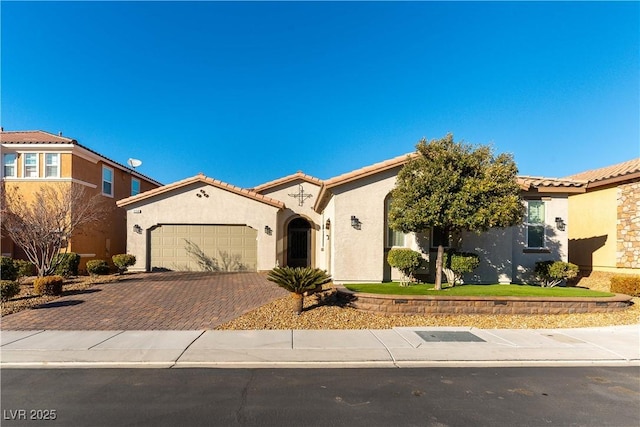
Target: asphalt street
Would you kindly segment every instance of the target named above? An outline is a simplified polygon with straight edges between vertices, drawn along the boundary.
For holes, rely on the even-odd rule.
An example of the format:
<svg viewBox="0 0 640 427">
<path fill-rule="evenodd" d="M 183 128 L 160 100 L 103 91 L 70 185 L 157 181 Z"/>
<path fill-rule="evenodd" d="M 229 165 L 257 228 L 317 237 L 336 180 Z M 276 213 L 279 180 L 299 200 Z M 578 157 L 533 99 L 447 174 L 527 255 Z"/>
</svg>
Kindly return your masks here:
<svg viewBox="0 0 640 427">
<path fill-rule="evenodd" d="M 460 426 L 594 426 L 637 427 L 640 423 L 640 367 L 466 368 L 367 369 L 11 369 L 1 371 L 2 426 L 203 426 Z"/>
</svg>

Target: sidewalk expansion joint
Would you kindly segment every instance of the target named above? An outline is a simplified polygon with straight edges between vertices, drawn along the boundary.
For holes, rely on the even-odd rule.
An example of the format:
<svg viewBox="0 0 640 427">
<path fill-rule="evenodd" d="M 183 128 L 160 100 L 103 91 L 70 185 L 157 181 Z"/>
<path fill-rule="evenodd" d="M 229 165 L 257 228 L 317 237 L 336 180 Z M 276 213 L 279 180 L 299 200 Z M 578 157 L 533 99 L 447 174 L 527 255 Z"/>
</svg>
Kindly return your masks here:
<svg viewBox="0 0 640 427">
<path fill-rule="evenodd" d="M 169 367 L 170 369 L 175 367 L 179 360 L 192 345 L 206 332 L 206 330 L 202 330 L 199 335 L 192 340 L 184 349 L 172 363 Z"/>
<path fill-rule="evenodd" d="M 126 331 L 122 330 L 120 331 L 114 335 L 111 336 L 99 342 L 88 348 L 88 350 L 90 350 L 99 345 L 111 339 L 120 335 Z"/>
</svg>

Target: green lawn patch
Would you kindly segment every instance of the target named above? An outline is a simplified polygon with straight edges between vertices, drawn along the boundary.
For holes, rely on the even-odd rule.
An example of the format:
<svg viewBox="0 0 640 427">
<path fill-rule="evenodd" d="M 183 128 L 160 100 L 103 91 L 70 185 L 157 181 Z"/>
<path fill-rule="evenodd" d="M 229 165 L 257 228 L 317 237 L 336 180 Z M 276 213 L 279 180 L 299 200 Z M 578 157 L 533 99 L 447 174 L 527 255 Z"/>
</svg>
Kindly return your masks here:
<svg viewBox="0 0 640 427">
<path fill-rule="evenodd" d="M 433 290 L 434 284 L 418 284 L 406 287 L 401 287 L 398 282 L 390 282 L 388 283 L 362 284 L 350 284 L 344 285 L 347 289 L 356 292 L 379 294 L 406 295 L 459 296 L 483 296 L 488 297 L 495 296 L 506 297 L 510 296 L 519 297 L 611 297 L 615 294 L 605 292 L 593 291 L 585 288 L 563 287 L 543 288 L 539 286 L 510 284 L 510 285 L 497 284 L 481 285 L 459 285 L 455 287 L 444 287 L 439 291 Z"/>
</svg>

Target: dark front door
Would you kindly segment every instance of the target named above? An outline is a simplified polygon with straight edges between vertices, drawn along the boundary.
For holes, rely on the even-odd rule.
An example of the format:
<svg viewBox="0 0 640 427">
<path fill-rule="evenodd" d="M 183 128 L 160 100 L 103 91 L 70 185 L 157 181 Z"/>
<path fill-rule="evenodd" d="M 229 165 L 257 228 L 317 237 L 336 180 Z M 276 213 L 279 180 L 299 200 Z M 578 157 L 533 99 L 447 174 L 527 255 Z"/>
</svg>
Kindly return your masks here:
<svg viewBox="0 0 640 427">
<path fill-rule="evenodd" d="M 311 227 L 308 221 L 302 218 L 296 218 L 290 222 L 287 228 L 287 266 L 292 267 L 305 267 L 310 266 L 310 233 Z"/>
</svg>

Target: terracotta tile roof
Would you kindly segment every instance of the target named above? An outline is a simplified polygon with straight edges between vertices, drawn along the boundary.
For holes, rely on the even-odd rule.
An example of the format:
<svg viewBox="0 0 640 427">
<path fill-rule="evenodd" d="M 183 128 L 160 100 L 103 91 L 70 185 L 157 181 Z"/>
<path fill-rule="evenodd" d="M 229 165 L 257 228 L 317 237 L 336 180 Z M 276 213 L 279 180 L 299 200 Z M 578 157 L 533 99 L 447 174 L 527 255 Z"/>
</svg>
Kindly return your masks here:
<svg viewBox="0 0 640 427">
<path fill-rule="evenodd" d="M 586 188 L 586 181 L 563 178 L 536 177 L 526 176 L 518 176 L 517 181 L 522 190 L 526 191 L 534 189 L 538 189 L 539 191 L 556 192 L 579 193 L 584 192 Z"/>
<path fill-rule="evenodd" d="M 107 161 L 113 165 L 148 181 L 156 185 L 163 185 L 155 180 L 105 156 L 77 142 L 77 140 L 59 135 L 55 135 L 41 130 L 29 131 L 2 131 L 0 134 L 0 143 L 5 144 L 31 144 L 35 145 L 64 144 L 70 144 L 82 148 Z"/>
<path fill-rule="evenodd" d="M 323 209 L 331 194 L 330 189 L 350 182 L 376 174 L 394 168 L 403 166 L 409 159 L 417 156 L 419 154 L 412 152 L 384 161 L 349 172 L 324 181 L 324 183 L 318 195 L 314 208 L 318 213 Z"/>
<path fill-rule="evenodd" d="M 143 193 L 120 200 L 116 202 L 117 206 L 122 207 L 151 198 L 152 197 L 162 194 L 196 183 L 204 183 L 220 189 L 234 193 L 244 197 L 282 209 L 285 209 L 285 204 L 282 202 L 263 195 L 250 190 L 245 189 L 208 177 L 203 174 L 198 175 L 147 191 Z"/>
<path fill-rule="evenodd" d="M 36 131 L 2 131 L 0 134 L 0 143 L 41 144 L 61 144 L 59 143 L 79 145 L 75 139 L 68 138 L 61 135 L 56 135 L 38 130 Z"/>
<path fill-rule="evenodd" d="M 330 188 L 372 175 L 380 172 L 404 165 L 409 159 L 417 156 L 417 153 L 412 152 L 384 161 L 380 162 L 334 177 L 324 182 L 325 186 Z"/>
<path fill-rule="evenodd" d="M 323 183 L 323 181 L 319 179 L 309 175 L 305 174 L 301 171 L 299 171 L 294 174 L 289 175 L 257 186 L 249 190 L 260 193 L 268 189 L 284 184 L 298 180 L 302 180 L 308 182 L 321 186 Z"/>
<path fill-rule="evenodd" d="M 588 188 L 590 188 L 633 179 L 640 179 L 640 157 L 634 159 L 613 165 L 596 169 L 586 171 L 567 177 L 567 179 L 583 180 L 588 182 Z"/>
</svg>

